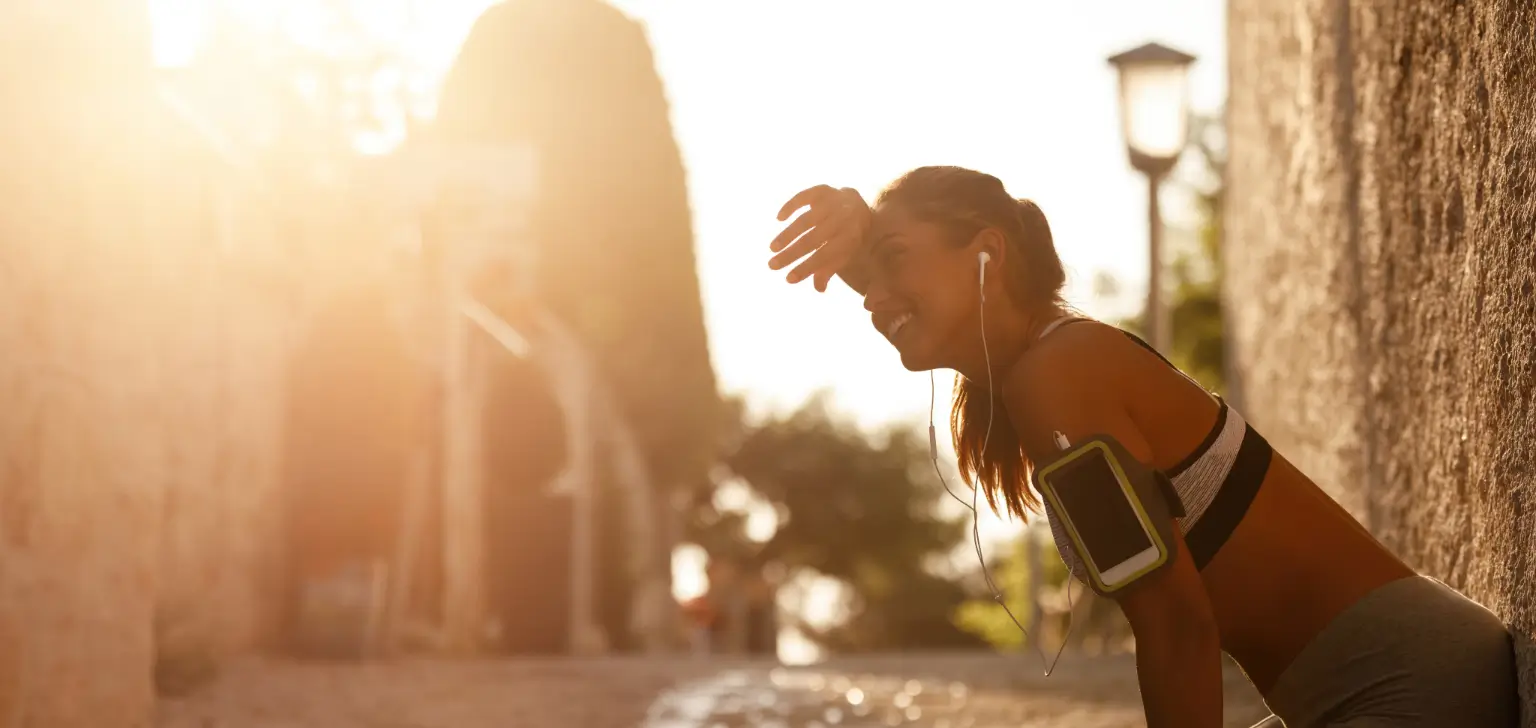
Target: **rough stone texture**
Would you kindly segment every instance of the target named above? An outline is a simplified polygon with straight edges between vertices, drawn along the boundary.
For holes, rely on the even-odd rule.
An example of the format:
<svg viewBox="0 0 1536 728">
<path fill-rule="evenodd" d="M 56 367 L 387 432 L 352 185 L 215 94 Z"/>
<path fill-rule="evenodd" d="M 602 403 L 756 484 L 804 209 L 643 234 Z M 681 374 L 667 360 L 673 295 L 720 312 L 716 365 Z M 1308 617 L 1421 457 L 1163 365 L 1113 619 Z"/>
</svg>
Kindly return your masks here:
<svg viewBox="0 0 1536 728">
<path fill-rule="evenodd" d="M 280 371 L 281 309 L 269 312 L 207 236 L 137 234 L 123 217 L 141 212 L 144 202 L 103 190 L 104 202 L 86 216 L 81 234 L 71 235 L 25 214 L 10 217 L 40 224 L 49 234 L 0 248 L 0 386 L 6 405 L 0 416 L 0 639 L 0 725 L 102 725 L 103 716 L 143 715 L 155 650 L 189 650 L 217 654 L 248 647 L 260 637 L 273 590 L 265 585 L 278 526 L 271 501 L 276 489 L 277 399 L 269 395 Z M 93 158 L 94 173 L 108 179 L 99 154 Z M 111 176 L 138 174 L 118 167 Z"/>
<path fill-rule="evenodd" d="M 1536 513 L 1532 513 L 1536 370 L 1536 248 L 1536 123 L 1536 7 L 1526 0 L 1355 2 L 1339 0 L 1234 0 L 1229 14 L 1231 154 L 1225 266 L 1233 351 L 1242 376 L 1247 413 L 1285 454 L 1367 520 L 1373 531 L 1416 567 L 1465 591 L 1510 621 L 1517 634 L 1528 726 L 1536 724 L 1536 581 L 1530 579 L 1536 547 Z"/>
<path fill-rule="evenodd" d="M 29 3 L 0 7 L 0 155 L 7 162 L 0 174 L 0 576 L 0 727 L 145 726 L 153 697 L 150 682 L 155 571 L 153 536 L 158 520 L 162 431 L 157 396 L 161 382 L 153 351 L 155 319 L 164 312 L 163 299 L 148 293 L 166 282 L 165 258 L 144 242 L 140 220 L 145 161 L 140 143 L 145 132 L 144 78 L 131 61 L 145 46 L 143 18 L 132 2 L 89 1 L 67 16 Z"/>
<path fill-rule="evenodd" d="M 1359 517 L 1366 513 L 1361 495 L 1352 485 L 1362 480 L 1363 393 L 1358 366 L 1359 334 L 1352 313 L 1357 268 L 1349 244 L 1349 161 L 1340 135 L 1346 134 L 1340 80 L 1335 71 L 1339 58 L 1341 22 L 1332 0 L 1233 1 L 1229 41 L 1232 85 L 1229 120 L 1233 148 L 1228 164 L 1226 243 L 1223 254 L 1231 320 L 1232 350 L 1241 382 L 1243 413 L 1304 471 L 1318 478 L 1321 486 Z"/>
<path fill-rule="evenodd" d="M 218 231 L 231 229 L 257 235 L 260 221 L 210 215 L 221 174 L 185 127 L 171 120 L 151 93 L 144 3 L 133 0 L 95 0 L 70 6 L 10 4 L 0 10 L 0 156 L 7 161 L 0 175 L 0 623 L 0 728 L 142 726 L 151 721 L 156 657 L 170 646 L 156 628 L 169 611 L 178 648 L 218 653 L 248 645 L 260 633 L 264 552 L 274 540 L 266 501 L 275 483 L 276 403 L 272 398 L 286 315 L 260 261 Z"/>
<path fill-rule="evenodd" d="M 157 613 L 163 636 L 216 657 L 250 648 L 269 635 L 276 610 L 278 560 L 284 526 L 281 511 L 283 380 L 297 306 L 293 277 L 282 261 L 271 214 L 245 190 L 230 183 L 230 172 L 196 139 L 182 146 L 162 145 L 151 233 L 174 257 L 176 285 L 161 290 L 172 310 L 152 323 L 160 337 L 155 355 L 164 380 L 157 413 L 164 423 L 158 476 L 163 490 L 159 518 Z M 158 116 L 164 130 L 184 133 L 184 123 Z"/>
</svg>

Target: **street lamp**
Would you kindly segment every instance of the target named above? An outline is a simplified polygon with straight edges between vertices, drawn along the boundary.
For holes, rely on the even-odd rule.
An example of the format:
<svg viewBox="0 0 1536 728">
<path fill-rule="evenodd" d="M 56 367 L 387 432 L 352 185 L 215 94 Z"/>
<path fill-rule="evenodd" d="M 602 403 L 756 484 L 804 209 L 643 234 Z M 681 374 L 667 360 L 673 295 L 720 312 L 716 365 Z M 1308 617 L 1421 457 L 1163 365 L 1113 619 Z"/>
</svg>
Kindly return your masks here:
<svg viewBox="0 0 1536 728">
<path fill-rule="evenodd" d="M 1169 312 L 1162 299 L 1161 223 L 1158 192 L 1161 181 L 1171 171 L 1187 143 L 1189 119 L 1188 69 L 1196 57 L 1152 42 L 1112 56 L 1108 60 L 1118 73 L 1122 130 L 1132 166 L 1147 176 L 1149 193 L 1149 274 L 1145 326 L 1149 341 L 1159 352 L 1168 353 L 1170 340 Z"/>
</svg>

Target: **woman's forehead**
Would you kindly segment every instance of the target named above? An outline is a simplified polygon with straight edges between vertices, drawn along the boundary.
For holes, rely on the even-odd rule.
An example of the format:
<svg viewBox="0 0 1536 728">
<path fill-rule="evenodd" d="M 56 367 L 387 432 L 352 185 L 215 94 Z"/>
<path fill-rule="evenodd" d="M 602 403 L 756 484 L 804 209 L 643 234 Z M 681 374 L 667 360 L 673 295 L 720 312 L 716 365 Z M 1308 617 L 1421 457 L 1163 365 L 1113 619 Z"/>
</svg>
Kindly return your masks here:
<svg viewBox="0 0 1536 728">
<path fill-rule="evenodd" d="M 910 225 L 913 220 L 912 216 L 902 207 L 894 205 L 882 205 L 872 210 L 870 233 L 890 232 Z"/>
<path fill-rule="evenodd" d="M 900 206 L 883 206 L 873 212 L 869 234 L 869 241 L 873 243 L 892 236 L 923 238 L 937 235 L 940 231 L 939 227 L 924 221 Z"/>
</svg>

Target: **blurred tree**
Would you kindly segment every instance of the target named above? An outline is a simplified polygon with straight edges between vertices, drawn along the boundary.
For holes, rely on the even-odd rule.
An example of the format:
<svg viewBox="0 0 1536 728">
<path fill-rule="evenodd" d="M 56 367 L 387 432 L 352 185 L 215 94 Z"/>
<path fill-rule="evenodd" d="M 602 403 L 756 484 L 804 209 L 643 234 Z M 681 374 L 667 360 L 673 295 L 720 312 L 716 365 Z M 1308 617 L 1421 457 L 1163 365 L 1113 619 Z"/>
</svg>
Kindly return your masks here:
<svg viewBox="0 0 1536 728">
<path fill-rule="evenodd" d="M 790 415 L 771 417 L 742 429 L 724 461 L 729 470 L 779 511 L 778 530 L 763 544 L 751 544 L 742 537 L 740 516 L 717 512 L 709 503 L 700 503 L 694 513 L 693 538 L 713 552 L 729 552 L 757 569 L 774 562 L 789 573 L 807 569 L 844 582 L 854 595 L 852 612 L 843 623 L 822 630 L 800 622 L 798 626 L 814 641 L 833 652 L 980 646 L 980 640 L 954 626 L 949 615 L 967 596 L 957 582 L 934 573 L 926 566 L 953 549 L 969 531 L 966 522 L 942 519 L 936 506 L 946 496 L 931 467 L 925 438 L 908 428 L 894 428 L 875 439 L 829 414 L 825 397 L 819 395 Z"/>
<path fill-rule="evenodd" d="M 1068 572 L 1047 536 L 1040 545 L 1041 624 L 1032 624 L 1031 577 L 1023 538 L 1017 539 L 1011 552 L 990 557 L 987 562 L 993 581 L 1004 593 L 1004 602 L 1019 624 L 987 592 L 984 578 L 978 569 L 967 576 L 967 581 L 979 595 L 963 603 L 954 615 L 955 623 L 999 650 L 1012 652 L 1026 649 L 1026 637 L 1020 626 L 1039 642 L 1041 650 L 1049 662 L 1064 641 L 1069 649 L 1114 650 L 1130 638 L 1130 625 L 1114 601 L 1099 598 L 1078 581 L 1068 581 Z"/>
<path fill-rule="evenodd" d="M 987 563 L 993 580 L 1004 593 L 1004 604 L 1018 621 L 1017 626 L 1005 610 L 988 593 L 968 600 L 955 611 L 954 620 L 960 628 L 976 635 L 998 649 L 1013 651 L 1025 647 L 1025 636 L 1019 626 L 1033 634 L 1042 627 L 1032 623 L 1032 605 L 1029 600 L 1032 578 L 1042 578 L 1041 592 L 1058 589 L 1065 584 L 1066 568 L 1049 547 L 1042 545 L 1041 574 L 1030 574 L 1023 538 L 1016 540 L 1010 553 L 994 555 Z M 979 563 L 973 579 L 978 585 L 978 591 L 985 591 L 985 580 L 980 573 Z"/>
<path fill-rule="evenodd" d="M 302 9 L 302 24 L 289 17 L 295 9 L 258 9 L 226 3 L 210 4 L 207 38 L 189 70 L 227 87 L 218 102 L 236 107 L 253 99 L 278 99 L 290 134 L 302 132 L 317 152 L 342 153 L 368 137 L 401 139 L 420 100 L 414 97 L 412 88 L 424 88 L 425 68 L 407 53 L 400 38 L 391 38 L 364 22 L 357 3 L 346 0 L 309 0 Z"/>
<path fill-rule="evenodd" d="M 1183 182 L 1193 193 L 1201 218 L 1194 246 L 1176 252 L 1169 265 L 1172 351 L 1168 353 L 1169 359 L 1213 392 L 1224 392 L 1225 353 L 1221 303 L 1220 258 L 1223 188 L 1221 177 L 1225 156 L 1223 120 L 1219 114 L 1192 119 L 1191 148 L 1196 163 Z M 1139 315 L 1117 323 L 1123 328 L 1139 334 L 1143 331 L 1143 318 Z"/>
</svg>

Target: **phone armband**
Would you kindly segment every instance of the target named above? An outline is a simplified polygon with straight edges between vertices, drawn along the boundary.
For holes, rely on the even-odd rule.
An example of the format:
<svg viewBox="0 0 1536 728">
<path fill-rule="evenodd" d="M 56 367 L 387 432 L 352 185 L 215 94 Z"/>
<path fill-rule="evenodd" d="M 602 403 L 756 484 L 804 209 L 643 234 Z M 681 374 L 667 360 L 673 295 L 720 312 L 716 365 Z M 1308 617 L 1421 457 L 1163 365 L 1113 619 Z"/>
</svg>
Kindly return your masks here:
<svg viewBox="0 0 1536 728">
<path fill-rule="evenodd" d="M 1173 519 L 1185 515 L 1184 506 L 1166 475 L 1137 461 L 1113 436 L 1101 435 L 1085 439 L 1059 453 L 1058 457 L 1036 468 L 1031 479 L 1063 527 L 1080 562 L 1086 567 L 1088 585 L 1099 595 L 1109 596 L 1171 565 L 1176 554 Z"/>
</svg>

